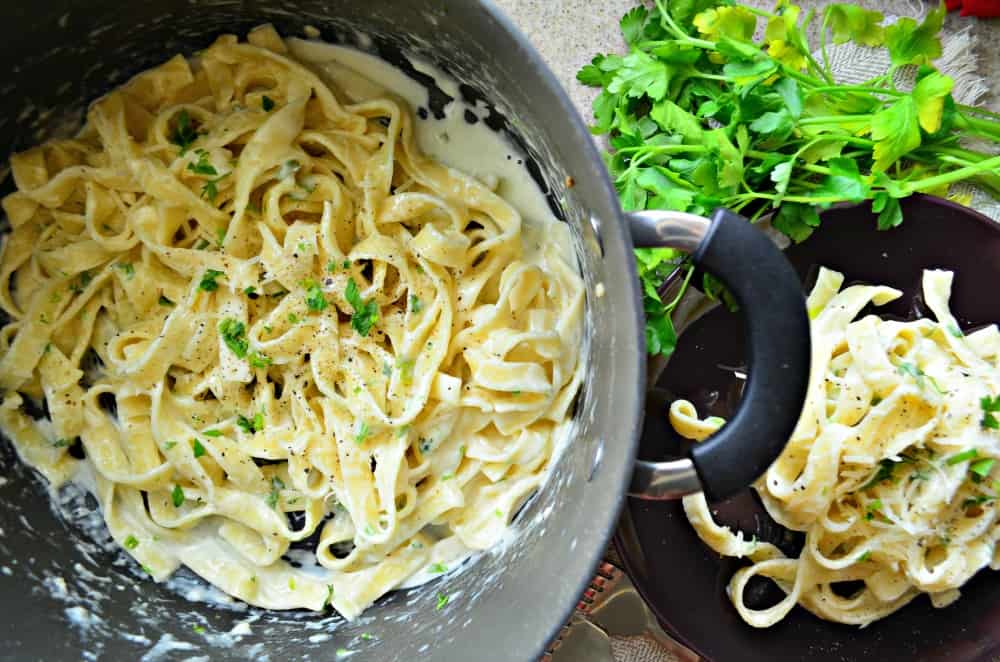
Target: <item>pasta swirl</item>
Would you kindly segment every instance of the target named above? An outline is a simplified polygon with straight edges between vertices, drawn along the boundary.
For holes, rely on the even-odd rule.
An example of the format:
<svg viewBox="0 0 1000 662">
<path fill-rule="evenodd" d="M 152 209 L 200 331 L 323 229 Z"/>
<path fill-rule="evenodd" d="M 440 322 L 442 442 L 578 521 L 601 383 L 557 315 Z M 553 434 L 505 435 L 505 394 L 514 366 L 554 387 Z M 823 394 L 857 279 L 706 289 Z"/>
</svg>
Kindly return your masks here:
<svg viewBox="0 0 1000 662">
<path fill-rule="evenodd" d="M 351 103 L 291 56 L 275 31 L 267 26 L 252 31 L 246 42 L 225 35 L 191 61 L 177 56 L 94 102 L 76 138 L 50 142 L 11 158 L 16 190 L 2 201 L 11 226 L 0 263 L 0 304 L 10 319 L 0 335 L 0 425 L 24 459 L 56 486 L 75 476 L 90 475 L 111 535 L 160 582 L 183 564 L 234 597 L 267 608 L 322 608 L 329 603 L 349 619 L 414 574 L 495 544 L 519 506 L 541 484 L 581 381 L 583 286 L 575 267 L 564 260 L 569 231 L 553 222 L 546 244 L 526 255 L 519 212 L 486 185 L 423 156 L 415 144 L 413 117 L 401 100 L 388 96 Z M 315 569 L 288 562 L 314 551 Z M 28 411 L 44 399 L 49 416 L 35 419 Z M 79 461 L 68 450 L 78 438 L 87 459 Z"/>
</svg>

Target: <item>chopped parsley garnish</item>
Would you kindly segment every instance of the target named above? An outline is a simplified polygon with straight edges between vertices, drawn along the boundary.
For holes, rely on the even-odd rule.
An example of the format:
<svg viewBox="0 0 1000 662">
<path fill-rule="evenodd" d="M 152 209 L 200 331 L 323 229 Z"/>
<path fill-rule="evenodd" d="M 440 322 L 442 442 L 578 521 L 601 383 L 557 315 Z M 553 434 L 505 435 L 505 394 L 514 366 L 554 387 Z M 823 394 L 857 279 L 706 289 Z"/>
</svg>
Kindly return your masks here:
<svg viewBox="0 0 1000 662">
<path fill-rule="evenodd" d="M 213 437 L 218 437 L 222 436 L 222 431 L 215 429 L 211 429 L 210 430 L 206 430 L 202 433 L 206 436 Z"/>
<path fill-rule="evenodd" d="M 208 292 L 215 292 L 218 288 L 218 284 L 216 281 L 217 277 L 224 275 L 223 272 L 213 269 L 208 269 L 204 274 L 199 284 L 199 289 Z"/>
<path fill-rule="evenodd" d="M 450 599 L 449 596 L 443 593 L 438 593 L 437 596 L 436 610 L 442 610 L 448 604 Z"/>
<path fill-rule="evenodd" d="M 429 568 L 430 573 L 438 574 L 444 573 L 447 571 L 447 567 L 441 563 L 433 563 Z"/>
<path fill-rule="evenodd" d="M 976 507 L 994 500 L 995 497 L 980 494 L 974 497 L 965 499 L 962 504 L 962 509 L 967 510 L 971 508 Z"/>
<path fill-rule="evenodd" d="M 411 428 L 411 426 L 407 424 L 402 426 L 397 430 L 396 435 L 397 438 L 401 438 L 407 434 Z"/>
<path fill-rule="evenodd" d="M 251 367 L 258 368 L 268 368 L 272 363 L 272 359 L 264 354 L 255 351 L 250 353 L 248 360 Z"/>
<path fill-rule="evenodd" d="M 329 260 L 326 266 L 327 271 L 332 273 L 336 271 L 338 266 L 336 262 L 333 260 Z"/>
<path fill-rule="evenodd" d="M 371 431 L 366 421 L 362 421 L 358 427 L 358 430 L 354 438 L 355 444 L 361 445 L 370 437 Z"/>
<path fill-rule="evenodd" d="M 880 463 L 879 469 L 874 477 L 869 482 L 862 486 L 862 490 L 868 489 L 886 480 L 890 480 L 893 476 L 895 465 L 898 464 L 890 459 L 883 459 Z"/>
<path fill-rule="evenodd" d="M 448 473 L 442 474 L 440 479 L 441 481 L 445 481 L 450 480 L 454 478 L 454 474 L 449 472 Z"/>
<path fill-rule="evenodd" d="M 134 550 L 139 544 L 139 540 L 135 536 L 130 534 L 124 539 L 123 545 L 126 549 L 130 550 Z"/>
<path fill-rule="evenodd" d="M 411 359 L 401 357 L 396 360 L 396 368 L 399 369 L 401 379 L 404 384 L 410 384 L 412 380 L 415 361 Z"/>
<path fill-rule="evenodd" d="M 338 648 L 336 651 L 336 656 L 339 657 L 345 657 L 352 654 L 352 651 L 349 650 L 345 648 Z"/>
<path fill-rule="evenodd" d="M 862 554 L 858 556 L 857 560 L 862 562 L 864 561 L 868 561 L 871 557 L 871 552 L 867 551 Z"/>
<path fill-rule="evenodd" d="M 387 377 L 391 377 L 393 370 L 392 364 L 388 362 L 383 362 L 382 374 Z"/>
<path fill-rule="evenodd" d="M 290 577 L 288 581 L 288 586 L 290 590 L 295 590 L 296 586 L 296 584 L 294 578 Z"/>
<path fill-rule="evenodd" d="M 175 508 L 180 508 L 184 504 L 185 500 L 185 495 L 182 488 L 179 484 L 175 485 L 171 493 L 171 497 L 172 503 Z"/>
<path fill-rule="evenodd" d="M 237 420 L 237 425 L 249 434 L 263 430 L 264 422 L 263 412 L 262 411 L 255 414 L 252 419 L 242 415 L 238 415 Z"/>
<path fill-rule="evenodd" d="M 970 449 L 954 455 L 946 459 L 946 465 L 952 466 L 967 461 L 971 460 L 976 458 L 978 454 L 976 449 Z"/>
<path fill-rule="evenodd" d="M 197 161 L 193 161 L 188 163 L 187 169 L 196 174 L 212 176 L 216 176 L 218 173 L 217 171 L 208 159 L 208 152 L 202 149 L 195 150 L 195 152 L 198 157 Z"/>
<path fill-rule="evenodd" d="M 164 447 L 166 450 L 170 450 L 174 448 L 177 444 L 177 442 L 173 440 L 169 440 L 164 443 Z"/>
<path fill-rule="evenodd" d="M 366 302 L 361 298 L 357 284 L 353 278 L 350 278 L 346 287 L 345 293 L 345 297 L 354 309 L 351 321 L 352 328 L 361 336 L 366 337 L 369 333 L 372 327 L 378 319 L 378 305 L 374 300 Z"/>
<path fill-rule="evenodd" d="M 175 305 L 170 299 L 165 296 L 161 294 L 158 301 L 160 305 L 164 306 L 171 307 Z"/>
<path fill-rule="evenodd" d="M 294 313 L 289 313 L 287 317 L 287 321 L 292 324 L 295 324 L 299 322 L 299 317 Z"/>
<path fill-rule="evenodd" d="M 192 628 L 194 632 L 198 633 L 199 634 L 205 634 L 206 631 L 204 627 L 200 625 L 194 625 Z"/>
<path fill-rule="evenodd" d="M 263 95 L 262 100 L 262 109 L 266 112 L 270 112 L 275 106 L 275 102 L 271 98 L 266 95 Z"/>
<path fill-rule="evenodd" d="M 327 598 L 325 604 L 328 605 L 332 604 L 332 601 L 335 593 L 333 585 L 328 585 L 328 593 Z"/>
<path fill-rule="evenodd" d="M 963 338 L 964 334 L 960 328 L 956 325 L 952 324 L 946 327 L 949 334 L 957 338 Z"/>
<path fill-rule="evenodd" d="M 52 442 L 52 446 L 56 448 L 62 448 L 67 447 L 71 444 L 67 439 L 61 438 Z"/>
<path fill-rule="evenodd" d="M 92 276 L 89 271 L 84 271 L 79 274 L 77 281 L 69 286 L 70 291 L 77 293 L 81 293 L 92 280 Z"/>
<path fill-rule="evenodd" d="M 280 168 L 277 175 L 278 179 L 282 180 L 292 175 L 301 169 L 301 165 L 299 161 L 295 159 L 291 159 L 284 162 Z"/>
<path fill-rule="evenodd" d="M 873 520 L 875 513 L 882 509 L 882 503 L 880 499 L 875 499 L 867 504 L 866 509 L 865 520 Z"/>
<path fill-rule="evenodd" d="M 267 498 L 267 503 L 269 507 L 276 508 L 280 498 L 280 491 L 285 489 L 285 485 L 281 479 L 277 476 L 273 476 L 271 479 L 271 491 Z"/>
<path fill-rule="evenodd" d="M 194 456 L 196 459 L 205 455 L 206 454 L 206 450 L 200 441 L 196 439 L 192 439 L 192 447 Z"/>
<path fill-rule="evenodd" d="M 248 286 L 248 287 L 244 289 L 244 293 L 248 296 L 254 295 L 256 294 L 256 290 L 255 286 Z"/>
<path fill-rule="evenodd" d="M 218 194 L 218 183 L 223 179 L 229 176 L 230 173 L 223 173 L 223 174 L 213 179 L 208 180 L 202 185 L 201 196 L 208 199 L 210 202 L 214 202 Z M 223 230 L 221 237 L 218 242 L 220 246 L 225 236 L 225 230 Z"/>
<path fill-rule="evenodd" d="M 926 380 L 931 385 L 934 390 L 943 396 L 944 392 L 939 386 L 934 378 L 928 375 L 921 369 L 914 364 L 903 362 L 897 366 L 898 372 L 905 375 L 908 375 L 914 378 L 918 387 L 922 389 Z"/>
<path fill-rule="evenodd" d="M 134 277 L 135 273 L 134 267 L 132 263 L 117 263 L 115 266 L 120 269 L 127 279 L 131 279 Z"/>
<path fill-rule="evenodd" d="M 248 342 L 245 336 L 245 324 L 233 318 L 225 318 L 219 325 L 219 331 L 222 338 L 229 349 L 239 358 L 246 358 L 248 350 Z"/>
<path fill-rule="evenodd" d="M 170 142 L 179 146 L 181 155 L 183 155 L 197 139 L 199 135 L 192 124 L 190 116 L 186 110 L 181 110 L 176 117 L 177 121 L 173 131 L 170 137 Z"/>
<path fill-rule="evenodd" d="M 415 313 L 413 314 L 419 313 L 422 309 L 423 305 L 420 299 L 415 295 L 411 294 L 409 298 L 409 304 L 410 312 Z"/>
<path fill-rule="evenodd" d="M 992 397 L 986 396 L 980 399 L 980 404 L 984 413 L 979 425 L 984 429 L 991 429 L 995 430 L 1000 429 L 1000 421 L 994 414 L 1000 413 L 1000 395 Z"/>
<path fill-rule="evenodd" d="M 313 311 L 320 312 L 327 308 L 329 304 L 325 298 L 321 287 L 313 281 L 305 281 L 304 284 L 306 288 L 306 303 L 309 309 Z"/>
<path fill-rule="evenodd" d="M 203 250 L 210 245 L 208 241 L 203 238 L 200 238 L 194 247 L 195 250 Z"/>
<path fill-rule="evenodd" d="M 362 640 L 367 641 L 373 639 L 373 635 L 370 635 L 372 634 L 365 632 L 367 633 L 363 633 L 360 635 Z"/>
<path fill-rule="evenodd" d="M 985 478 L 991 471 L 995 463 L 995 459 L 991 458 L 986 458 L 975 461 L 971 464 L 969 468 L 970 471 L 981 478 Z"/>
</svg>

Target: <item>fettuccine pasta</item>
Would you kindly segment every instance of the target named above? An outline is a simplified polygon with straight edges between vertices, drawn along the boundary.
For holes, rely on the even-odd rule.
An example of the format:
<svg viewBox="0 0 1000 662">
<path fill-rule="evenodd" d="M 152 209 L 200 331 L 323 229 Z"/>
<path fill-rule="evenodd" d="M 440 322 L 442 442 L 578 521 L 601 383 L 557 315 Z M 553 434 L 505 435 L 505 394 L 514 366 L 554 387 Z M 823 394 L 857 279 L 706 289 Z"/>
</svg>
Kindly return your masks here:
<svg viewBox="0 0 1000 662">
<path fill-rule="evenodd" d="M 323 609 L 328 603 L 349 619 L 415 574 L 443 572 L 449 563 L 496 544 L 515 512 L 544 478 L 579 387 L 584 291 L 576 267 L 565 259 L 571 242 L 565 224 L 552 223 L 539 245 L 524 246 L 521 215 L 487 185 L 424 157 L 415 145 L 411 110 L 393 96 L 350 101 L 292 58 L 275 30 L 262 26 L 243 42 L 225 35 L 191 61 L 179 55 L 94 102 L 81 133 L 13 156 L 11 167 L 17 190 L 2 201 L 12 229 L 3 246 L 0 304 L 10 319 L 0 334 L 0 425 L 23 459 L 55 485 L 89 474 L 111 535 L 159 582 L 183 565 L 234 597 L 262 607 Z"/>
<path fill-rule="evenodd" d="M 1000 494 L 1000 424 L 994 412 L 1000 412 L 1000 335 L 995 325 L 964 335 L 949 309 L 953 273 L 930 269 L 923 274 L 924 301 L 937 320 L 885 321 L 873 315 L 854 320 L 868 304 L 882 305 L 901 296 L 890 287 L 856 285 L 842 290 L 843 275 L 823 268 L 807 303 L 811 319 L 812 374 L 803 414 L 784 452 L 754 486 L 769 514 L 783 527 L 806 534 L 800 557 L 788 558 L 774 544 L 750 539 L 715 523 L 702 494 L 684 498 L 685 513 L 701 539 L 721 555 L 748 558 L 752 563 L 733 574 L 728 595 L 744 620 L 754 627 L 768 627 L 780 621 L 797 603 L 823 619 L 862 626 L 893 613 L 924 592 L 940 608 L 958 599 L 960 587 L 982 568 L 1000 569 L 997 541 L 1000 536 L 996 504 Z M 700 420 L 691 402 L 677 400 L 669 410 L 670 423 L 681 435 L 700 441 L 724 424 L 721 419 Z M 743 601 L 747 582 L 755 576 L 771 578 L 787 597 L 767 609 L 753 609 Z M 834 589 L 840 582 L 857 582 L 856 589 L 846 597 Z"/>
</svg>

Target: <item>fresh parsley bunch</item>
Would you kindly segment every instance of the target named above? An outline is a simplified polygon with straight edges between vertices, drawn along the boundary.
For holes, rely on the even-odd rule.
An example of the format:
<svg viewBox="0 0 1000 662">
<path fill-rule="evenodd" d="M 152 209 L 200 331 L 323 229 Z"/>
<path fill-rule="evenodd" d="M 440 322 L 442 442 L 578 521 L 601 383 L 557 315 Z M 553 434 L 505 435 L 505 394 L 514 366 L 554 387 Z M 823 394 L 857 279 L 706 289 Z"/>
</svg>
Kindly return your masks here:
<svg viewBox="0 0 1000 662">
<path fill-rule="evenodd" d="M 920 22 L 908 17 L 886 26 L 881 13 L 850 4 L 830 4 L 819 13 L 779 0 L 772 12 L 719 0 L 656 0 L 654 9 L 637 6 L 623 17 L 620 25 L 630 53 L 598 55 L 576 75 L 583 84 L 603 88 L 593 104 L 595 134 L 609 134 L 611 149 L 606 161 L 625 210 L 656 209 L 685 211 L 704 215 L 721 206 L 744 214 L 754 221 L 773 211 L 772 224 L 796 242 L 805 240 L 821 222 L 817 211 L 834 203 L 870 201 L 880 229 L 894 228 L 903 221 L 899 200 L 917 191 L 944 194 L 953 183 L 967 179 L 1000 196 L 1000 157 L 963 148 L 961 138 L 1000 142 L 1000 115 L 957 104 L 951 96 L 953 80 L 930 65 L 942 53 L 939 35 L 945 13 L 943 4 Z M 636 250 L 645 297 L 647 347 L 652 354 L 670 355 L 677 340 L 670 316 L 679 298 L 666 302 L 658 288 L 673 269 L 692 270 L 681 255 L 669 249 Z M 826 41 L 887 48 L 892 63 L 886 74 L 857 85 L 838 84 L 830 70 Z M 895 80 L 897 69 L 918 66 L 912 90 L 898 89 Z M 812 21 L 820 21 L 819 59 L 805 34 Z M 717 283 L 708 282 L 705 292 L 720 292 Z M 763 39 L 753 39 L 759 25 L 764 28 Z"/>
</svg>

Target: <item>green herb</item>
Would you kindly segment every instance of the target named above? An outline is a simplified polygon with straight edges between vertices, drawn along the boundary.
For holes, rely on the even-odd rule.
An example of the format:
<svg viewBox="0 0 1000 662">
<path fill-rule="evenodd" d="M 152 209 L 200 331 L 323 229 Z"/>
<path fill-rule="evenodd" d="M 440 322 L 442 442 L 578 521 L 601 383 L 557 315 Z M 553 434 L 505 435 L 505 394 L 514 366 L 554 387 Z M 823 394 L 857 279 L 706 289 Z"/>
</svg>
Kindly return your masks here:
<svg viewBox="0 0 1000 662">
<path fill-rule="evenodd" d="M 441 563 L 433 563 L 429 568 L 430 573 L 438 574 L 444 573 L 447 571 L 447 567 Z"/>
<path fill-rule="evenodd" d="M 132 263 L 117 263 L 115 266 L 120 269 L 127 279 L 131 280 L 134 277 L 135 273 L 134 267 Z"/>
<path fill-rule="evenodd" d="M 198 149 L 194 151 L 198 158 L 196 161 L 189 162 L 187 168 L 190 171 L 202 175 L 215 176 L 219 173 L 210 162 L 208 152 L 202 149 Z"/>
<path fill-rule="evenodd" d="M 354 438 L 355 444 L 361 445 L 368 439 L 371 433 L 369 426 L 366 421 L 362 421 L 359 426 Z"/>
<path fill-rule="evenodd" d="M 252 419 L 238 414 L 237 421 L 237 425 L 249 434 L 263 430 L 264 423 L 263 410 L 255 414 Z"/>
<path fill-rule="evenodd" d="M 290 590 L 295 590 L 296 586 L 295 579 L 290 577 L 288 581 L 288 586 Z"/>
<path fill-rule="evenodd" d="M 300 321 L 298 316 L 294 313 L 289 313 L 287 317 L 287 321 L 292 324 L 296 324 Z"/>
<path fill-rule="evenodd" d="M 56 448 L 62 448 L 70 446 L 70 441 L 64 438 L 60 438 L 52 442 L 52 446 Z"/>
<path fill-rule="evenodd" d="M 69 286 L 70 291 L 77 293 L 82 293 L 92 280 L 92 276 L 89 271 L 82 271 L 79 275 L 77 280 Z"/>
<path fill-rule="evenodd" d="M 250 296 L 256 294 L 256 287 L 254 286 L 248 286 L 248 287 L 244 289 L 244 293 L 248 296 Z"/>
<path fill-rule="evenodd" d="M 203 238 L 200 238 L 194 247 L 195 250 L 203 250 L 211 244 Z"/>
<path fill-rule="evenodd" d="M 386 361 L 384 361 L 382 369 L 382 374 L 387 377 L 391 377 L 393 370 L 392 364 Z"/>
<path fill-rule="evenodd" d="M 969 449 L 960 453 L 953 455 L 946 459 L 946 464 L 951 466 L 974 459 L 978 456 L 977 449 Z"/>
<path fill-rule="evenodd" d="M 868 503 L 866 507 L 865 520 L 872 520 L 876 512 L 880 511 L 882 508 L 882 503 L 880 499 L 875 499 Z"/>
<path fill-rule="evenodd" d="M 341 266 L 343 270 L 349 269 L 351 265 L 350 261 L 345 259 L 342 263 Z"/>
<path fill-rule="evenodd" d="M 206 454 L 206 450 L 200 441 L 196 439 L 192 439 L 192 444 L 193 454 L 196 459 L 205 455 Z"/>
<path fill-rule="evenodd" d="M 194 632 L 198 633 L 199 634 L 205 634 L 206 631 L 204 627 L 200 625 L 194 625 L 192 628 Z"/>
<path fill-rule="evenodd" d="M 173 440 L 168 440 L 164 443 L 164 447 L 166 450 L 170 450 L 174 448 L 177 444 L 177 442 Z"/>
<path fill-rule="evenodd" d="M 329 260 L 326 266 L 327 271 L 332 273 L 336 271 L 338 267 L 337 263 L 333 260 Z"/>
<path fill-rule="evenodd" d="M 770 11 L 740 5 L 728 0 L 656 0 L 653 8 L 637 7 L 627 12 L 620 24 L 629 53 L 598 55 L 576 75 L 581 84 L 601 88 L 593 104 L 594 133 L 608 135 L 611 151 L 606 160 L 624 210 L 661 209 L 707 215 L 718 206 L 733 209 L 755 221 L 772 212 L 772 224 L 797 242 L 806 239 L 820 223 L 817 211 L 839 202 L 871 201 L 880 230 L 894 227 L 903 221 L 899 200 L 917 192 L 938 191 L 960 181 L 973 180 L 994 194 L 1000 194 L 999 156 L 961 146 L 963 137 L 1000 142 L 1000 117 L 957 104 L 951 95 L 953 81 L 927 64 L 941 53 L 939 36 L 944 6 L 932 10 L 921 23 L 906 18 L 886 26 L 880 13 L 845 4 L 832 4 L 819 12 L 819 46 L 809 43 L 806 30 L 816 14 L 784 1 Z M 647 351 L 653 354 L 671 355 L 676 343 L 669 302 L 661 301 L 656 291 L 675 268 L 686 278 L 690 267 L 670 249 L 638 249 L 637 262 L 645 297 Z M 830 70 L 827 41 L 885 48 L 892 63 L 887 73 L 856 85 L 837 83 Z M 895 79 L 899 67 L 918 64 L 917 79 L 911 92 L 897 89 Z"/>
<path fill-rule="evenodd" d="M 892 479 L 895 467 L 897 463 L 890 459 L 883 459 L 880 463 L 879 469 L 873 478 L 869 482 L 862 486 L 861 490 L 866 490 L 884 481 Z"/>
<path fill-rule="evenodd" d="M 165 296 L 161 294 L 158 301 L 160 305 L 165 306 L 171 307 L 175 305 L 172 301 Z"/>
<path fill-rule="evenodd" d="M 408 434 L 411 428 L 411 426 L 407 424 L 402 426 L 397 429 L 396 434 L 396 438 L 401 438 Z"/>
<path fill-rule="evenodd" d="M 139 540 L 135 536 L 130 534 L 124 539 L 123 545 L 126 549 L 130 550 L 134 550 L 139 544 Z"/>
<path fill-rule="evenodd" d="M 963 500 L 961 507 L 965 510 L 982 505 L 989 502 L 993 501 L 996 497 L 981 494 L 974 497 Z"/>
<path fill-rule="evenodd" d="M 292 175 L 293 175 L 301 169 L 301 165 L 299 161 L 292 158 L 291 160 L 285 161 L 279 169 L 277 177 L 280 181 Z"/>
<path fill-rule="evenodd" d="M 436 610 L 440 611 L 448 604 L 450 599 L 449 596 L 443 593 L 438 593 L 437 596 Z"/>
<path fill-rule="evenodd" d="M 211 430 L 206 430 L 202 433 L 206 436 L 213 437 L 218 437 L 222 436 L 222 431 L 215 429 L 209 429 Z"/>
<path fill-rule="evenodd" d="M 1000 395 L 992 397 L 984 396 L 980 401 L 981 408 L 984 412 L 979 425 L 984 429 L 991 429 L 995 430 L 1000 429 L 1000 422 L 994 414 L 1000 413 Z"/>
<path fill-rule="evenodd" d="M 350 278 L 346 287 L 345 293 L 345 297 L 354 309 L 351 321 L 352 328 L 361 336 L 366 337 L 377 320 L 379 311 L 377 303 L 373 300 L 366 302 L 361 298 L 357 284 L 352 277 Z"/>
<path fill-rule="evenodd" d="M 454 474 L 449 472 L 448 473 L 442 474 L 440 479 L 441 481 L 445 481 L 450 480 L 454 478 Z"/>
<path fill-rule="evenodd" d="M 175 508 L 180 508 L 184 504 L 185 500 L 185 495 L 183 490 L 181 486 L 178 484 L 174 486 L 171 495 L 172 503 Z"/>
<path fill-rule="evenodd" d="M 262 100 L 262 109 L 266 112 L 270 112 L 275 106 L 275 102 L 269 97 L 267 95 L 263 95 Z"/>
<path fill-rule="evenodd" d="M 371 525 L 366 525 L 364 528 L 364 532 L 367 536 L 371 536 L 375 535 L 375 532 Z"/>
<path fill-rule="evenodd" d="M 328 593 L 325 604 L 328 605 L 332 604 L 332 602 L 334 595 L 334 585 L 328 585 Z"/>
<path fill-rule="evenodd" d="M 867 551 L 857 557 L 857 561 L 861 562 L 868 561 L 871 557 L 871 551 Z"/>
<path fill-rule="evenodd" d="M 309 309 L 316 312 L 322 311 L 328 307 L 328 303 L 324 296 L 322 288 L 318 284 L 313 281 L 306 281 L 306 303 Z"/>
<path fill-rule="evenodd" d="M 409 306 L 410 312 L 416 314 L 421 311 L 423 306 L 421 300 L 415 295 L 411 294 L 409 298 Z"/>
<path fill-rule="evenodd" d="M 948 333 L 954 337 L 959 338 L 964 338 L 964 334 L 958 326 L 954 324 L 950 324 L 946 327 L 948 332 Z"/>
<path fill-rule="evenodd" d="M 239 358 L 246 358 L 248 350 L 248 341 L 245 337 L 245 324 L 233 318 L 224 318 L 218 327 L 221 337 L 228 348 Z"/>
<path fill-rule="evenodd" d="M 218 284 L 216 281 L 217 277 L 224 275 L 223 272 L 213 269 L 208 269 L 203 275 L 198 288 L 207 292 L 215 292 L 218 288 Z"/>
<path fill-rule="evenodd" d="M 367 641 L 373 639 L 373 635 L 370 635 L 372 634 L 365 632 L 367 633 L 362 633 L 360 636 L 362 640 Z"/>
<path fill-rule="evenodd" d="M 169 138 L 170 142 L 180 147 L 180 154 L 183 155 L 197 139 L 199 134 L 192 124 L 191 119 L 187 111 L 183 109 L 176 115 L 176 124 Z"/>
<path fill-rule="evenodd" d="M 345 657 L 352 654 L 352 651 L 349 650 L 345 648 L 338 648 L 336 651 L 336 656 L 339 657 Z"/>
<path fill-rule="evenodd" d="M 272 363 L 272 359 L 264 354 L 254 351 L 249 354 L 248 359 L 249 365 L 254 368 L 268 368 Z"/>
<path fill-rule="evenodd" d="M 413 372 L 415 364 L 414 360 L 402 357 L 396 359 L 396 367 L 400 372 L 400 379 L 404 384 L 408 384 L 412 383 Z"/>
<path fill-rule="evenodd" d="M 272 476 L 271 481 L 271 491 L 266 499 L 267 505 L 273 509 L 276 508 L 279 502 L 281 490 L 285 489 L 285 485 L 281 479 L 277 476 Z"/>
<path fill-rule="evenodd" d="M 144 564 L 140 566 L 143 571 L 150 575 L 154 575 L 153 570 L 149 567 Z"/>
<path fill-rule="evenodd" d="M 223 174 L 213 179 L 207 180 L 203 185 L 201 191 L 201 196 L 208 199 L 210 202 L 214 202 L 218 194 L 218 183 L 223 179 L 229 176 L 232 173 L 223 173 Z M 225 237 L 226 231 L 223 229 L 217 243 L 221 245 Z"/>
<path fill-rule="evenodd" d="M 969 469 L 972 473 L 982 478 L 987 477 L 995 463 L 995 459 L 991 458 L 984 458 L 971 463 Z"/>
</svg>

